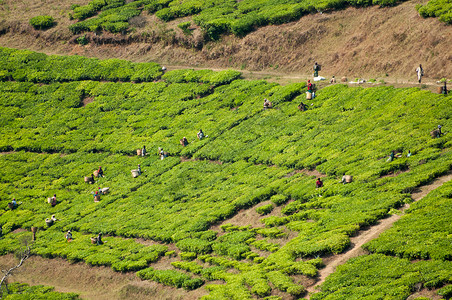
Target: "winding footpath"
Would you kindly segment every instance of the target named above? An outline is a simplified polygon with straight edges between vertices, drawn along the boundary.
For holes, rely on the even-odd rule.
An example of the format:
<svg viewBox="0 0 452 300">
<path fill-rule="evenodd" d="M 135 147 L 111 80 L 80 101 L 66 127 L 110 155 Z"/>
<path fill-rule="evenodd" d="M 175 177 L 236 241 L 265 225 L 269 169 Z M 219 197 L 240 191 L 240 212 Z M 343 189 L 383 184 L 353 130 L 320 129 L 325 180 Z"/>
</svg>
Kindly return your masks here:
<svg viewBox="0 0 452 300">
<path fill-rule="evenodd" d="M 365 251 L 360 247 L 364 244 L 376 238 L 378 238 L 381 233 L 388 229 L 398 220 L 399 220 L 404 211 L 410 207 L 410 204 L 406 204 L 400 208 L 401 214 L 396 214 L 384 219 L 380 220 L 377 225 L 371 227 L 365 230 L 360 230 L 356 236 L 350 238 L 351 242 L 351 245 L 348 251 L 334 256 L 330 259 L 325 259 L 324 262 L 326 266 L 323 269 L 319 270 L 319 275 L 316 283 L 306 288 L 309 294 L 318 292 L 318 286 L 322 284 L 328 276 L 334 272 L 337 266 L 345 263 L 350 259 L 365 254 Z M 434 180 L 431 184 L 420 187 L 419 190 L 411 195 L 412 198 L 415 202 L 420 200 L 429 193 L 452 179 L 452 172 L 451 172 Z M 310 294 L 305 297 L 310 300 Z"/>
</svg>

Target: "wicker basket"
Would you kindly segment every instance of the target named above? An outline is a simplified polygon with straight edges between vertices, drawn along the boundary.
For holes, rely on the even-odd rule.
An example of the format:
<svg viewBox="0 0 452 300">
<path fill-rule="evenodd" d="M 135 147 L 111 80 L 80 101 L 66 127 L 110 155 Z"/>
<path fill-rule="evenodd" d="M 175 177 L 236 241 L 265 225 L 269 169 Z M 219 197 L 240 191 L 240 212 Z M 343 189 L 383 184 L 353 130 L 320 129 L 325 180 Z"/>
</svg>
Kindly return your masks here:
<svg viewBox="0 0 452 300">
<path fill-rule="evenodd" d="M 438 86 L 437 88 L 437 92 L 438 94 L 442 94 L 443 90 L 443 86 Z"/>
<path fill-rule="evenodd" d="M 310 92 L 306 92 L 306 98 L 307 100 L 311 100 L 312 98 L 312 93 Z"/>
<path fill-rule="evenodd" d="M 430 132 L 431 137 L 435 138 L 439 135 L 439 131 L 436 129 Z"/>
<path fill-rule="evenodd" d="M 345 77 L 342 77 L 341 80 L 341 82 L 346 82 L 349 80 Z"/>
<path fill-rule="evenodd" d="M 345 175 L 345 179 L 346 183 L 351 183 L 353 179 L 353 176 L 347 175 Z"/>
<path fill-rule="evenodd" d="M 142 154 L 142 150 L 141 149 L 137 149 L 136 152 L 137 152 L 137 156 L 141 156 Z"/>
</svg>

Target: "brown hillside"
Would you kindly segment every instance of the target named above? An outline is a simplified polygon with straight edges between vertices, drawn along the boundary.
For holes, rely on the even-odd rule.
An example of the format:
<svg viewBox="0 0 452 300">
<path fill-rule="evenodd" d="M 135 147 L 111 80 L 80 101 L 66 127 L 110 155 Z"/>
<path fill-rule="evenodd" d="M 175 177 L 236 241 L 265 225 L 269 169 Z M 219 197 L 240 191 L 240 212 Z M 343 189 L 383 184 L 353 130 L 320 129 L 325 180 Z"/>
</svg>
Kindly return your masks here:
<svg viewBox="0 0 452 300">
<path fill-rule="evenodd" d="M 48 53 L 67 54 L 78 54 L 103 58 L 113 57 L 124 58 L 136 61 L 156 61 L 164 64 L 216 68 L 232 68 L 252 70 L 271 70 L 282 73 L 309 74 L 314 60 L 323 65 L 322 74 L 329 76 L 333 74 L 353 78 L 361 76 L 374 77 L 392 76 L 401 80 L 415 80 L 414 70 L 418 63 L 422 63 L 428 77 L 433 78 L 452 77 L 452 52 L 450 45 L 452 38 L 452 26 L 444 25 L 436 19 L 421 19 L 414 8 L 415 4 L 427 2 L 421 0 L 409 1 L 392 8 L 382 8 L 374 7 L 362 9 L 351 8 L 338 12 L 309 15 L 296 22 L 277 26 L 269 26 L 259 29 L 243 38 L 228 36 L 217 42 L 204 43 L 198 28 L 194 29 L 192 37 L 185 37 L 176 26 L 181 20 L 166 24 L 159 22 L 155 17 L 144 14 L 135 22 L 141 27 L 130 37 L 122 37 L 118 35 L 104 34 L 99 37 L 88 34 L 95 42 L 83 47 L 74 43 L 74 38 L 66 27 L 72 22 L 67 17 L 70 5 L 74 3 L 85 4 L 87 0 L 58 1 L 52 0 L 39 3 L 28 0 L 4 0 L 0 12 L 0 46 L 31 49 Z M 46 14 L 54 16 L 58 23 L 56 27 L 43 32 L 36 31 L 27 23 L 31 16 Z M 148 32 L 145 39 L 142 32 Z"/>
<path fill-rule="evenodd" d="M 161 22 L 154 16 L 150 16 L 145 13 L 133 22 L 139 26 L 131 36 L 104 34 L 97 36 L 90 33 L 86 35 L 93 40 L 88 46 L 77 45 L 74 38 L 67 28 L 72 22 L 67 17 L 70 5 L 76 3 L 81 4 L 88 3 L 88 0 L 49 0 L 39 3 L 29 0 L 3 0 L 0 13 L 0 46 L 31 49 L 52 54 L 75 54 L 103 58 L 117 57 L 137 61 L 156 61 L 162 64 L 195 67 L 246 69 L 252 71 L 273 71 L 284 74 L 305 75 L 310 74 L 313 62 L 318 61 L 323 67 L 321 74 L 327 76 L 334 75 L 338 76 L 378 78 L 389 76 L 402 81 L 415 81 L 414 70 L 419 63 L 423 64 L 427 77 L 435 79 L 452 77 L 452 51 L 450 46 L 452 39 L 452 27 L 441 23 L 436 19 L 423 19 L 417 13 L 414 7 L 416 3 L 425 3 L 425 0 L 408 1 L 392 8 L 371 7 L 362 9 L 350 8 L 339 12 L 323 13 L 305 16 L 299 21 L 277 26 L 269 26 L 259 29 L 243 38 L 226 36 L 219 42 L 204 43 L 199 29 L 193 28 L 193 35 L 186 37 L 175 25 L 190 18 L 180 19 L 167 24 Z M 43 32 L 32 29 L 28 22 L 31 17 L 42 14 L 48 14 L 54 16 L 58 23 L 56 27 Z"/>
</svg>

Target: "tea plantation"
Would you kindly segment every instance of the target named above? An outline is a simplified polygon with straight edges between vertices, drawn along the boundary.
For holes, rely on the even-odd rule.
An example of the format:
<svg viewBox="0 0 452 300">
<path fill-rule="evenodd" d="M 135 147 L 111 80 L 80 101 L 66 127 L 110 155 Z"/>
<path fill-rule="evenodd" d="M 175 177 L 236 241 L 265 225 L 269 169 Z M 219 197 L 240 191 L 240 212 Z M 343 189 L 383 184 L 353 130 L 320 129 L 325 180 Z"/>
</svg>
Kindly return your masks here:
<svg viewBox="0 0 452 300">
<path fill-rule="evenodd" d="M 136 272 L 138 277 L 189 290 L 203 287 L 210 292 L 202 299 L 233 299 L 302 297 L 306 293 L 300 278 L 315 278 L 324 257 L 343 252 L 350 244 L 350 236 L 386 217 L 391 210 L 411 201 L 410 192 L 450 171 L 452 166 L 452 145 L 450 137 L 452 98 L 414 88 L 397 89 L 392 87 L 353 88 L 338 84 L 319 90 L 314 100 L 305 100 L 305 82 L 282 86 L 264 81 L 246 81 L 237 71 L 179 70 L 163 73 L 156 64 L 134 64 L 119 60 L 102 61 L 80 57 L 58 57 L 20 50 L 0 48 L 0 105 L 2 114 L 0 132 L 0 224 L 3 228 L 0 249 L 2 255 L 15 251 L 24 236 L 31 236 L 30 227 L 38 228 L 32 252 L 46 258 L 61 257 L 74 262 L 81 261 L 94 266 L 105 265 L 119 272 Z M 441 287 L 452 281 L 449 214 L 451 184 L 413 205 L 408 216 L 389 232 L 365 247 L 374 254 L 353 260 L 331 276 L 316 299 L 362 299 L 358 295 L 372 295 L 372 288 L 380 295 L 394 295 L 404 300 L 415 284 L 422 281 L 426 286 Z M 227 220 L 246 209 L 254 210 L 262 201 L 260 225 L 235 224 Z M 324 187 L 315 189 L 315 177 L 302 170 L 315 169 L 324 174 Z M 104 177 L 99 177 L 93 186 L 84 182 L 100 165 L 104 170 Z M 92 193 L 99 187 L 110 187 L 110 192 L 94 203 Z M 176 258 L 169 269 L 155 268 L 159 261 L 171 256 Z M 433 139 L 429 132 L 440 124 L 445 135 Z M 91 244 L 90 238 L 101 232 L 104 236 L 102 245 Z M 353 182 L 345 185 L 339 182 L 344 173 L 353 175 Z M 135 154 L 144 144 L 151 154 L 143 157 Z M 274 109 L 262 110 L 264 97 L 273 103 Z M 58 220 L 49 228 L 44 221 L 53 214 Z M 403 154 L 390 162 L 386 161 L 391 151 Z M 53 208 L 46 200 L 57 194 L 58 203 Z M 141 165 L 142 175 L 132 178 L 131 171 Z M 7 207 L 13 197 L 20 203 L 14 210 Z M 302 113 L 296 107 L 303 100 L 309 109 Z M 195 137 L 200 128 L 209 136 L 201 140 Z M 169 154 L 162 161 L 158 153 L 159 147 Z M 184 148 L 178 141 L 185 136 L 190 143 Z M 73 240 L 68 243 L 64 233 L 72 230 Z M 426 259 L 412 265 L 408 259 Z M 386 277 L 373 276 L 379 269 Z M 404 282 L 403 288 L 394 282 Z"/>
</svg>

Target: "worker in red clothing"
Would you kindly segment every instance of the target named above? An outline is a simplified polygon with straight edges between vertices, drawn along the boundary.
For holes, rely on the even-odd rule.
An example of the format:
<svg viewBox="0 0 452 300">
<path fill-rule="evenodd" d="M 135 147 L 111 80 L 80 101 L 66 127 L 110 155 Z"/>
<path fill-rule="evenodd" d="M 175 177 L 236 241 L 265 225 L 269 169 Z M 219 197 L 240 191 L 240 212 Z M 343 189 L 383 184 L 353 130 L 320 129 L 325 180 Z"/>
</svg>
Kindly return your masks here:
<svg viewBox="0 0 452 300">
<path fill-rule="evenodd" d="M 100 167 L 102 166 L 99 166 L 98 173 L 98 177 L 104 177 L 102 168 Z"/>
<path fill-rule="evenodd" d="M 320 188 L 323 187 L 323 183 L 319 177 L 316 182 L 316 188 Z"/>
<path fill-rule="evenodd" d="M 307 85 L 308 92 L 312 93 L 313 90 L 313 86 L 311 82 L 310 81 L 309 79 Z"/>
</svg>

